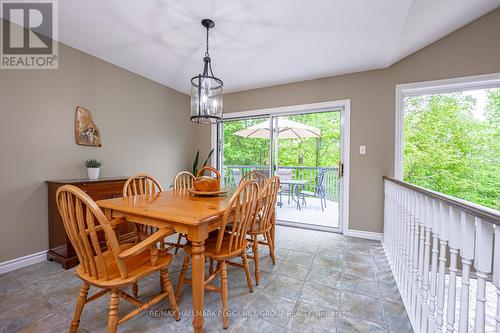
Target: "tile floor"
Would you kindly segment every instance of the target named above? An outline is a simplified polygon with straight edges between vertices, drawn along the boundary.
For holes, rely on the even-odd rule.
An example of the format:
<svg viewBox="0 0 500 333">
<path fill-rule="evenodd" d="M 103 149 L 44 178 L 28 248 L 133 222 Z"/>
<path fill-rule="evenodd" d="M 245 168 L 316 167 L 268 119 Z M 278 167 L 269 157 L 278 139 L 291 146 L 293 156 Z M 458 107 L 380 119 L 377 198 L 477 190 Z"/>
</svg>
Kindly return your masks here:
<svg viewBox="0 0 500 333">
<path fill-rule="evenodd" d="M 286 227 L 277 227 L 277 264 L 272 266 L 267 249 L 261 248 L 261 282 L 254 293 L 249 293 L 243 271 L 232 267 L 228 275 L 229 289 L 230 326 L 227 332 L 412 332 L 411 327 L 380 242 L 345 237 L 341 235 Z M 80 281 L 74 274 L 74 270 L 65 271 L 56 263 L 44 262 L 0 275 L 0 332 L 67 332 L 80 286 Z M 185 285 L 179 306 L 182 312 L 182 318 L 178 323 L 166 313 L 169 306 L 167 301 L 162 302 L 149 311 L 144 312 L 119 327 L 118 332 L 192 332 L 191 303 L 190 287 Z M 103 297 L 85 306 L 79 332 L 105 332 L 107 323 L 107 297 Z M 221 309 L 220 294 L 206 292 L 205 303 L 206 314 L 205 323 L 205 332 L 223 332 L 221 319 L 218 313 Z M 139 285 L 140 297 L 146 297 L 159 289 L 158 275 L 142 280 Z M 175 285 L 184 254 L 180 251 L 169 270 Z M 120 311 L 129 311 L 134 307 L 121 299 Z"/>
</svg>

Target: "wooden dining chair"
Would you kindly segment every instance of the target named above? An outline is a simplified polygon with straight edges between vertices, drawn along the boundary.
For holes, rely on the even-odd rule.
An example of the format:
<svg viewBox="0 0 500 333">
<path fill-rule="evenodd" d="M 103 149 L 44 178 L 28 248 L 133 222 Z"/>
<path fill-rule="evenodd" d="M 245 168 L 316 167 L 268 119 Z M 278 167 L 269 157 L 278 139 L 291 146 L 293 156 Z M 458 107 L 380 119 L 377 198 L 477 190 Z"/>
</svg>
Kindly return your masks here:
<svg viewBox="0 0 500 333">
<path fill-rule="evenodd" d="M 163 191 L 163 187 L 161 185 L 156 179 L 149 175 L 140 173 L 129 178 L 124 184 L 122 193 L 123 197 L 135 196 L 136 195 L 155 194 Z M 153 233 L 159 229 L 153 226 L 149 226 L 136 222 L 136 226 L 137 234 L 139 240 L 146 238 Z M 162 250 L 166 250 L 163 242 L 162 244 Z M 169 229 L 172 231 L 171 234 L 175 233 L 174 229 Z"/>
<path fill-rule="evenodd" d="M 192 188 L 193 186 L 193 182 L 195 178 L 195 176 L 189 172 L 185 171 L 183 171 L 178 173 L 175 177 L 174 181 L 174 185 L 173 185 L 175 190 L 188 189 Z"/>
<path fill-rule="evenodd" d="M 75 272 L 83 282 L 80 292 L 69 332 L 76 332 L 80 322 L 80 318 L 85 304 L 93 301 L 110 292 L 108 320 L 108 332 L 116 332 L 117 325 L 127 321 L 168 296 L 176 320 L 180 319 L 179 311 L 176 302 L 172 284 L 167 268 L 172 260 L 172 254 L 158 252 L 157 243 L 166 237 L 170 232 L 170 228 L 162 228 L 139 243 L 127 243 L 119 244 L 112 227 L 126 219 L 116 219 L 109 221 L 101 210 L 91 198 L 80 189 L 71 185 L 64 185 L 58 189 L 56 195 L 57 205 L 68 237 L 76 253 L 80 263 Z M 161 278 L 161 291 L 147 302 L 143 302 L 125 292 L 123 288 L 137 284 L 138 280 L 156 272 L 160 272 Z M 118 306 L 120 297 L 136 306 L 134 310 L 119 318 Z M 102 289 L 91 296 L 88 295 L 90 285 Z M 102 247 L 98 235 L 99 231 L 104 234 L 106 246 Z"/>
<path fill-rule="evenodd" d="M 124 185 L 122 194 L 125 197 L 136 195 L 152 194 L 163 191 L 163 187 L 161 185 L 156 179 L 149 175 L 143 173 L 139 173 L 129 178 Z"/>
<path fill-rule="evenodd" d="M 195 176 L 189 172 L 185 171 L 182 171 L 177 174 L 174 180 L 174 190 L 184 190 L 188 189 L 193 188 L 193 182 L 195 178 Z M 175 245 L 175 254 L 177 254 L 180 247 L 182 247 L 181 242 L 182 238 L 185 238 L 187 241 L 187 236 L 185 234 L 179 233 L 178 236 L 177 242 Z"/>
<path fill-rule="evenodd" d="M 129 178 L 124 184 L 122 192 L 123 197 L 127 197 L 136 195 L 155 194 L 163 191 L 163 188 L 159 182 L 153 177 L 147 174 L 139 173 Z M 159 231 L 157 227 L 142 224 L 138 221 L 130 220 L 131 222 L 135 222 L 134 224 L 136 228 L 137 240 L 140 241 L 145 239 L 157 231 Z M 167 248 L 164 238 L 160 242 L 160 250 L 165 252 L 170 250 L 176 245 L 169 242 Z M 138 297 L 138 285 L 133 283 L 132 289 L 134 296 Z M 166 235 L 168 236 L 175 234 L 175 230 L 171 228 L 167 229 L 171 231 Z"/>
<path fill-rule="evenodd" d="M 222 295 L 222 305 L 223 327 L 225 330 L 228 326 L 228 297 L 227 274 L 227 265 L 231 265 L 242 267 L 246 275 L 247 283 L 252 293 L 253 287 L 246 255 L 246 250 L 248 246 L 247 233 L 248 227 L 253 224 L 257 205 L 258 195 L 258 184 L 253 180 L 248 180 L 241 184 L 231 198 L 225 211 L 222 218 L 222 223 L 218 232 L 212 234 L 206 239 L 205 244 L 204 256 L 217 262 L 217 266 L 215 271 L 209 274 L 204 283 L 204 288 L 210 291 L 220 292 Z M 186 253 L 179 279 L 176 292 L 176 299 L 179 299 L 183 284 L 186 283 L 192 284 L 194 282 L 185 278 L 192 252 L 191 246 L 187 245 L 183 248 Z M 221 276 L 221 284 L 219 288 L 209 283 L 219 275 Z M 242 264 L 228 261 L 241 256 Z"/>
<path fill-rule="evenodd" d="M 255 180 L 259 187 L 259 191 L 264 188 L 265 185 L 267 180 L 265 174 L 259 171 L 252 171 L 243 175 L 240 181 L 240 185 L 241 184 L 250 179 Z"/>
<path fill-rule="evenodd" d="M 252 251 L 252 254 L 247 257 L 254 260 L 255 268 L 255 277 L 256 285 L 259 285 L 260 280 L 259 261 L 259 255 L 258 250 L 259 244 L 268 246 L 273 265 L 275 265 L 275 259 L 273 238 L 271 233 L 274 226 L 274 221 L 273 217 L 275 210 L 278 194 L 280 187 L 280 177 L 275 176 L 268 180 L 264 188 L 260 191 L 258 201 L 258 206 L 255 220 L 253 226 L 247 231 L 250 238 Z M 258 239 L 260 235 L 263 239 L 262 240 Z"/>
</svg>

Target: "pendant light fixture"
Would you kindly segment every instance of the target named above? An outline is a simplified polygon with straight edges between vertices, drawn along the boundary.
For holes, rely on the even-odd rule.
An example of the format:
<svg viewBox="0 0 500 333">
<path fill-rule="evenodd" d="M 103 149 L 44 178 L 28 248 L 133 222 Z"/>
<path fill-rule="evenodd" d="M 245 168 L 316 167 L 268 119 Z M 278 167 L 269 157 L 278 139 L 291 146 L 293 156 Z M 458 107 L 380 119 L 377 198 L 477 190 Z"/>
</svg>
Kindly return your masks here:
<svg viewBox="0 0 500 333">
<path fill-rule="evenodd" d="M 202 74 L 195 76 L 191 79 L 191 121 L 201 124 L 212 124 L 222 122 L 223 98 L 223 81 L 214 76 L 211 66 L 211 59 L 209 55 L 209 29 L 214 28 L 215 22 L 209 19 L 203 19 L 201 22 L 202 26 L 206 28 L 206 50 L 204 58 L 204 65 Z"/>
</svg>

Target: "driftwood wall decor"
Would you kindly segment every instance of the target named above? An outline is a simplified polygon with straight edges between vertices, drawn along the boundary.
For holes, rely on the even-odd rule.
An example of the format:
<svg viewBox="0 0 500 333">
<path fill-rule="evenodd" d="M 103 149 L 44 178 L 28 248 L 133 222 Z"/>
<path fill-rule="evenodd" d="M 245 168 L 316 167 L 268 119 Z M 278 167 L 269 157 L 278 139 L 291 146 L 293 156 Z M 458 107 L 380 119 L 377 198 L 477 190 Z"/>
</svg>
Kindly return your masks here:
<svg viewBox="0 0 500 333">
<path fill-rule="evenodd" d="M 100 133 L 97 127 L 93 121 L 91 113 L 87 110 L 81 107 L 77 107 L 75 115 L 75 140 L 78 145 L 82 145 L 100 147 L 102 146 L 101 142 Z"/>
</svg>

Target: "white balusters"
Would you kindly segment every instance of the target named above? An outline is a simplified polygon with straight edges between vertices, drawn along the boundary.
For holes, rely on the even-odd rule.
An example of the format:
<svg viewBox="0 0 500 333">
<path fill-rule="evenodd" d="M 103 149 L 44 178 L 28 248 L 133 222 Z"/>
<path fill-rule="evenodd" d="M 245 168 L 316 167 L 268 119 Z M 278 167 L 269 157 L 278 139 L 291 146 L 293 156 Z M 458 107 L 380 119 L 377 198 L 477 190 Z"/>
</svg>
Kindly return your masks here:
<svg viewBox="0 0 500 333">
<path fill-rule="evenodd" d="M 474 217 L 462 212 L 461 217 L 461 227 L 460 231 L 461 237 L 461 242 L 460 255 L 462 259 L 462 279 L 460 303 L 459 322 L 459 333 L 466 333 L 468 330 L 469 306 L 469 289 L 470 283 L 469 276 L 471 264 L 474 257 L 475 231 L 475 226 Z"/>
<path fill-rule="evenodd" d="M 443 316 L 444 312 L 445 284 L 446 251 L 447 243 L 449 236 L 450 229 L 449 228 L 449 218 L 448 207 L 441 203 L 439 205 L 439 213 L 441 221 L 440 229 L 439 256 L 439 268 L 438 285 L 437 298 L 436 319 L 436 323 L 435 332 L 442 332 L 443 322 L 444 324 Z"/>
<path fill-rule="evenodd" d="M 476 333 L 483 333 L 485 330 L 485 304 L 486 298 L 485 298 L 487 274 L 491 272 L 493 249 L 493 224 L 483 221 L 480 219 L 476 218 L 476 251 L 474 261 L 474 266 L 476 270 L 477 280 L 476 310 L 475 314 L 474 331 Z"/>
<path fill-rule="evenodd" d="M 441 223 L 439 215 L 439 204 L 436 200 L 432 200 L 432 221 L 433 219 L 432 228 L 432 251 L 431 272 L 430 285 L 429 308 L 429 317 L 428 326 L 429 332 L 434 332 L 436 325 L 436 306 L 437 278 L 438 255 L 439 253 L 439 239 L 440 225 Z"/>
<path fill-rule="evenodd" d="M 391 184 L 390 185 L 391 190 L 390 193 L 391 198 L 390 217 L 389 222 L 391 231 L 390 250 L 391 254 L 389 260 L 392 265 L 397 268 L 397 261 L 396 259 L 399 252 L 398 243 L 399 238 L 397 232 L 399 223 L 398 214 L 397 188 Z"/>
<path fill-rule="evenodd" d="M 417 298 L 416 319 L 417 330 L 420 331 L 421 330 L 421 326 L 423 295 L 423 285 L 424 263 L 424 253 L 425 233 L 424 200 L 423 195 L 419 194 L 417 196 L 417 212 L 419 231 L 418 260 L 418 270 L 417 275 L 418 279 L 417 290 Z"/>
<path fill-rule="evenodd" d="M 450 236 L 449 240 L 450 256 L 448 297 L 447 304 L 447 323 L 446 327 L 448 333 L 453 333 L 454 331 L 455 318 L 456 288 L 457 261 L 458 251 L 460 247 L 460 239 L 461 215 L 460 211 L 450 206 L 449 209 L 449 222 Z"/>
<path fill-rule="evenodd" d="M 495 225 L 495 243 L 494 247 L 493 280 L 494 284 L 496 288 L 497 298 L 496 324 L 496 332 L 500 332 L 500 227 Z"/>
<path fill-rule="evenodd" d="M 428 298 L 429 296 L 429 271 L 430 259 L 431 247 L 430 249 L 431 242 L 432 220 L 432 203 L 431 198 L 425 197 L 424 201 L 425 217 L 425 239 L 424 243 L 425 245 L 424 256 L 423 287 L 422 298 L 423 296 L 422 310 L 421 331 L 425 333 L 428 331 L 429 304 Z"/>
<path fill-rule="evenodd" d="M 500 332 L 500 227 L 493 226 L 498 220 L 496 211 L 470 204 L 394 181 L 386 180 L 384 196 L 384 237 L 383 244 L 406 309 L 415 332 L 454 333 L 457 325 L 459 333 L 469 332 L 473 328 L 476 333 L 483 333 L 488 324 L 488 332 Z M 490 304 L 492 295 L 488 294 L 488 304 L 486 298 L 487 283 L 489 291 L 492 272 L 494 285 L 496 289 L 496 304 Z M 477 290 L 470 288 L 471 279 L 477 279 Z M 471 311 L 471 299 L 476 301 L 475 311 Z M 497 310 L 495 321 L 491 319 L 493 310 Z M 473 263 L 476 272 L 471 273 Z M 459 298 L 456 291 L 460 292 Z"/>
<path fill-rule="evenodd" d="M 412 278 L 411 299 L 411 303 L 412 315 L 416 317 L 417 311 L 417 299 L 418 277 L 418 272 L 419 236 L 419 230 L 420 226 L 418 222 L 417 215 L 417 193 L 412 191 L 412 206 L 411 206 L 413 218 L 413 231 L 414 229 L 412 247 L 413 245 L 412 254 L 412 265 L 413 263 L 412 272 Z"/>
<path fill-rule="evenodd" d="M 412 233 L 412 229 L 411 220 L 408 207 L 409 207 L 409 191 L 405 190 L 403 209 L 404 210 L 405 236 L 404 245 L 405 251 L 404 249 L 405 256 L 404 275 L 403 282 L 404 298 L 408 301 L 410 300 L 411 282 L 411 253 L 412 245 L 411 247 Z"/>
<path fill-rule="evenodd" d="M 406 236 L 406 221 L 404 217 L 404 211 L 403 207 L 404 203 L 404 189 L 399 187 L 398 192 L 399 199 L 398 200 L 399 203 L 398 208 L 399 221 L 398 225 L 399 231 L 399 256 L 398 260 L 399 264 L 398 273 L 399 280 L 402 284 L 401 296 L 404 297 L 405 286 L 402 282 L 404 279 L 404 269 L 406 261 L 405 241 L 406 239 L 405 234 Z"/>
</svg>

